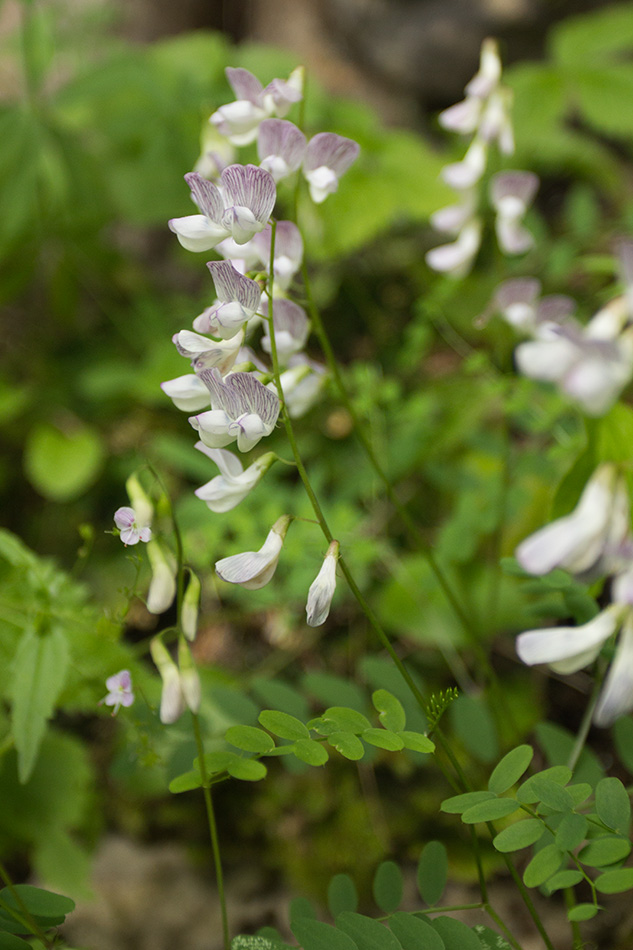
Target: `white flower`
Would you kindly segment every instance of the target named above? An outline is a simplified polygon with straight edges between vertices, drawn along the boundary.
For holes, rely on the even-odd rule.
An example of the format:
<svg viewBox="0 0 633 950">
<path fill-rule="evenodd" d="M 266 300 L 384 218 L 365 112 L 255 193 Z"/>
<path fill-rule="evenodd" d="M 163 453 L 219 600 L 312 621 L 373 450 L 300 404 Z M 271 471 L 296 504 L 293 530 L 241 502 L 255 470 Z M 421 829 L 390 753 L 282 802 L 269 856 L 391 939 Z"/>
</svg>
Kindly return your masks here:
<svg viewBox="0 0 633 950">
<path fill-rule="evenodd" d="M 477 218 L 473 218 L 463 227 L 455 242 L 433 248 L 425 254 L 425 258 L 428 266 L 437 271 L 446 273 L 453 277 L 460 277 L 467 273 L 479 249 L 481 241 L 481 221 Z"/>
<path fill-rule="evenodd" d="M 330 544 L 319 572 L 309 589 L 306 608 L 307 624 L 313 627 L 321 625 L 328 617 L 336 585 L 336 566 L 339 554 L 339 541 L 333 540 Z"/>
<path fill-rule="evenodd" d="M 201 370 L 199 374 L 210 390 L 212 410 L 188 418 L 190 423 L 199 433 L 204 444 L 211 448 L 222 448 L 236 440 L 239 452 L 249 452 L 263 437 L 270 434 L 274 428 L 280 411 L 280 404 L 278 396 L 265 387 L 249 373 L 237 372 L 231 374 L 223 382 L 217 369 Z"/>
<path fill-rule="evenodd" d="M 161 383 L 160 387 L 166 395 L 171 398 L 176 408 L 190 413 L 202 410 L 210 404 L 210 395 L 208 389 L 200 378 L 194 374 L 187 374 Z"/>
<path fill-rule="evenodd" d="M 238 100 L 221 107 L 208 120 L 233 144 L 239 146 L 249 144 L 255 140 L 260 123 L 271 115 L 284 116 L 292 104 L 302 99 L 303 71 L 301 66 L 292 72 L 287 81 L 274 79 L 265 89 L 255 76 L 243 68 L 226 68 L 227 78 Z"/>
<path fill-rule="evenodd" d="M 196 574 L 189 568 L 189 580 L 183 597 L 181 611 L 181 628 L 186 638 L 191 641 L 195 640 L 196 635 L 201 591 L 201 586 L 200 581 Z"/>
<path fill-rule="evenodd" d="M 158 541 L 152 540 L 148 543 L 147 549 L 152 571 L 152 576 L 146 602 L 147 609 L 150 613 L 158 615 L 163 613 L 169 608 L 176 596 L 176 570 L 171 557 Z"/>
<path fill-rule="evenodd" d="M 297 354 L 288 360 L 288 368 L 281 373 L 280 380 L 284 398 L 284 402 L 289 415 L 292 419 L 302 417 L 319 399 L 328 377 L 325 367 L 308 358 L 303 354 Z"/>
<path fill-rule="evenodd" d="M 291 520 L 291 516 L 283 516 L 275 522 L 260 550 L 256 552 L 247 552 L 227 557 L 216 562 L 215 567 L 218 576 L 229 583 L 238 584 L 248 589 L 258 589 L 266 585 L 271 579 L 275 572 L 287 530 Z"/>
<path fill-rule="evenodd" d="M 356 141 L 331 133 L 319 133 L 312 138 L 308 144 L 303 164 L 303 174 L 308 182 L 311 198 L 316 203 L 321 203 L 338 188 L 338 180 L 357 158 L 360 148 Z"/>
<path fill-rule="evenodd" d="M 526 572 L 536 575 L 543 575 L 557 567 L 563 568 L 574 574 L 583 574 L 598 568 L 611 557 L 615 557 L 629 535 L 630 515 L 625 478 L 613 464 L 605 463 L 596 470 L 587 484 L 574 511 L 570 514 L 556 520 L 538 531 L 523 541 L 516 550 L 517 559 Z"/>
<path fill-rule="evenodd" d="M 442 169 L 440 175 L 443 181 L 456 190 L 460 191 L 472 188 L 481 178 L 485 170 L 488 150 L 487 144 L 479 138 L 474 138 L 463 159 L 459 162 L 449 164 Z"/>
<path fill-rule="evenodd" d="M 277 458 L 274 453 L 267 453 L 260 457 L 244 471 L 241 461 L 233 453 L 221 448 L 210 448 L 202 442 L 197 442 L 195 446 L 217 464 L 221 473 L 195 491 L 195 495 L 206 503 L 210 510 L 219 513 L 227 512 L 237 506 L 255 486 Z"/>
<path fill-rule="evenodd" d="M 125 546 L 130 545 L 135 545 L 140 541 L 149 542 L 151 538 L 151 530 L 148 526 L 140 524 L 140 521 L 134 509 L 127 506 L 118 508 L 114 515 L 115 526 L 119 529 L 121 540 Z"/>
<path fill-rule="evenodd" d="M 510 254 L 521 254 L 532 248 L 534 240 L 531 234 L 522 224 L 522 220 L 538 189 L 539 179 L 534 173 L 521 171 L 504 171 L 493 176 L 490 183 L 490 201 L 497 213 L 495 225 L 498 243 L 503 253 Z"/>
<path fill-rule="evenodd" d="M 180 686 L 183 698 L 187 706 L 194 714 L 199 711 L 201 696 L 201 688 L 199 675 L 189 648 L 184 638 L 180 637 L 178 647 L 178 662 Z"/>
<path fill-rule="evenodd" d="M 186 706 L 185 698 L 182 691 L 181 680 L 178 668 L 172 659 L 160 636 L 156 636 L 150 643 L 150 652 L 162 680 L 163 685 L 161 694 L 160 717 L 161 722 L 165 724 L 171 724 L 177 721 L 184 711 Z"/>
<path fill-rule="evenodd" d="M 195 361 L 194 366 L 195 373 L 200 376 L 202 370 L 216 369 L 224 376 L 234 364 L 244 339 L 244 333 L 241 329 L 229 340 L 217 341 L 190 330 L 183 330 L 175 334 L 172 340 L 181 355 Z"/>
</svg>

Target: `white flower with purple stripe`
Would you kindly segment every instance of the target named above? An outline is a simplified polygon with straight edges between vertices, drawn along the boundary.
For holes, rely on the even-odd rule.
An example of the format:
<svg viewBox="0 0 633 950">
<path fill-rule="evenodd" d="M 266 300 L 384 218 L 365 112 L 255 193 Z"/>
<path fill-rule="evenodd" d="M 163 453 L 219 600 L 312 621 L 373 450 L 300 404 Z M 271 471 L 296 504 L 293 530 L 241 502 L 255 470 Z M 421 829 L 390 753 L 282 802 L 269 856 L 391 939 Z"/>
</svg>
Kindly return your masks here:
<svg viewBox="0 0 633 950">
<path fill-rule="evenodd" d="M 278 119 L 268 119 L 263 121 L 259 127 L 257 145 L 258 154 L 261 167 L 270 172 L 276 183 L 287 177 L 300 168 L 306 149 L 307 141 L 305 135 L 292 123 L 286 120 Z"/>
<path fill-rule="evenodd" d="M 146 543 L 150 541 L 151 537 L 151 529 L 146 525 L 139 524 L 135 510 L 128 506 L 118 508 L 114 515 L 114 521 L 116 526 L 120 532 L 120 537 L 125 546 L 138 544 L 141 541 Z"/>
<path fill-rule="evenodd" d="M 278 396 L 263 385 L 249 373 L 237 372 L 230 375 L 223 381 L 217 369 L 202 370 L 199 374 L 210 391 L 212 410 L 188 418 L 190 423 L 199 433 L 201 439 L 209 448 L 222 448 L 236 440 L 239 452 L 248 452 L 264 437 L 271 433 L 279 417 L 280 405 Z"/>
<path fill-rule="evenodd" d="M 194 447 L 209 457 L 218 467 L 220 474 L 195 491 L 195 495 L 206 503 L 210 510 L 217 513 L 222 513 L 232 510 L 250 493 L 276 459 L 275 453 L 270 452 L 264 454 L 245 470 L 239 458 L 227 450 L 221 448 L 211 449 L 202 442 L 197 442 Z"/>
<path fill-rule="evenodd" d="M 236 334 L 228 340 L 216 341 L 193 331 L 183 330 L 175 334 L 172 340 L 180 354 L 192 360 L 194 370 L 198 376 L 201 369 L 217 368 L 222 375 L 226 375 L 234 364 L 244 339 L 244 330 L 238 330 Z"/>
<path fill-rule="evenodd" d="M 260 306 L 262 294 L 260 285 L 255 281 L 241 274 L 230 261 L 207 263 L 213 279 L 218 300 L 194 319 L 194 330 L 200 333 L 208 333 L 223 340 L 228 340 L 234 337 L 255 314 Z"/>
<path fill-rule="evenodd" d="M 287 81 L 275 79 L 265 88 L 255 76 L 245 69 L 228 67 L 226 71 L 227 78 L 236 96 L 236 101 L 222 106 L 211 116 L 209 120 L 222 135 L 229 139 L 231 143 L 238 146 L 250 144 L 256 139 L 259 126 L 262 121 L 273 115 L 283 117 L 292 105 L 302 99 L 303 71 L 300 67 L 292 72 Z"/>
<path fill-rule="evenodd" d="M 331 194 L 337 190 L 339 178 L 348 170 L 358 156 L 360 148 L 355 141 L 333 133 L 319 133 L 312 138 L 308 144 L 303 164 L 303 173 L 308 183 L 311 197 L 315 203 L 321 203 Z"/>
</svg>

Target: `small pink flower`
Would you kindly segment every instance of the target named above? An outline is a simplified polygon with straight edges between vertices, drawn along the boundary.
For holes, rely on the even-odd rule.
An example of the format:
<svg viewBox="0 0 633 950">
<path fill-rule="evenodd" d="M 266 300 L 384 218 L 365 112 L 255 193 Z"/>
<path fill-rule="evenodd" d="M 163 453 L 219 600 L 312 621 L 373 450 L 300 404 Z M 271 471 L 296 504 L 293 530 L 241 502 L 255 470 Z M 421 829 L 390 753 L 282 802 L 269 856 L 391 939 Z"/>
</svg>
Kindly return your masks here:
<svg viewBox="0 0 633 950">
<path fill-rule="evenodd" d="M 137 521 L 137 515 L 133 508 L 125 506 L 120 508 L 115 512 L 114 517 L 115 525 L 119 529 L 121 539 L 125 546 L 130 545 L 136 545 L 139 541 L 148 542 L 151 538 L 151 529 L 146 525 L 140 526 Z"/>
<path fill-rule="evenodd" d="M 107 694 L 100 702 L 108 706 L 113 706 L 112 716 L 115 716 L 121 706 L 127 707 L 131 706 L 135 698 L 132 688 L 131 676 L 129 670 L 123 670 L 113 675 L 106 680 Z"/>
</svg>

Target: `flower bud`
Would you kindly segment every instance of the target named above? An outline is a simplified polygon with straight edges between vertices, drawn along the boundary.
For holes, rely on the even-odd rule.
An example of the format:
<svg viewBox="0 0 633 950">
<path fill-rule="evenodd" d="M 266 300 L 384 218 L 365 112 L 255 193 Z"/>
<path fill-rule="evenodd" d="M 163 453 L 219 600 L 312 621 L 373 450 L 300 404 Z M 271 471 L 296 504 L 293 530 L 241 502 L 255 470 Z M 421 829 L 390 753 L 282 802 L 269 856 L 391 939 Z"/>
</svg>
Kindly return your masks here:
<svg viewBox="0 0 633 950">
<path fill-rule="evenodd" d="M 161 695 L 160 714 L 160 721 L 165 724 L 172 724 L 181 716 L 185 708 L 185 700 L 181 683 L 181 679 L 178 668 L 172 659 L 161 638 L 158 636 L 153 638 L 150 644 L 150 652 L 163 682 L 163 687 Z"/>
<path fill-rule="evenodd" d="M 309 590 L 306 608 L 307 620 L 308 625 L 315 627 L 321 625 L 328 617 L 336 585 L 336 566 L 340 546 L 338 541 L 333 540 L 329 546 L 321 568 Z"/>
<path fill-rule="evenodd" d="M 200 580 L 194 572 L 190 570 L 189 575 L 189 581 L 183 599 L 181 613 L 181 628 L 186 638 L 192 642 L 195 638 L 196 634 L 200 599 L 201 587 Z"/>
</svg>

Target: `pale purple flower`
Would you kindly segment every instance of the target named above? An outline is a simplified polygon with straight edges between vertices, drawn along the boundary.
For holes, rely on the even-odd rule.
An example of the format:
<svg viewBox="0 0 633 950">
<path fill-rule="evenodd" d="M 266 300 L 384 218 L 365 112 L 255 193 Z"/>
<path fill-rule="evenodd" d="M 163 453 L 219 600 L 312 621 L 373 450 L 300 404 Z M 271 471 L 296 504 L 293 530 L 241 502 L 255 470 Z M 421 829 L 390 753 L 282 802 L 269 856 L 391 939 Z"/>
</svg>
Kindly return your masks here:
<svg viewBox="0 0 633 950">
<path fill-rule="evenodd" d="M 282 298 L 273 299 L 273 324 L 277 354 L 281 364 L 285 365 L 291 356 L 303 349 L 309 335 L 310 323 L 304 309 L 292 301 Z M 270 323 L 268 318 L 265 322 L 265 332 L 261 342 L 262 349 L 267 353 L 271 353 L 272 349 L 270 334 Z"/>
<path fill-rule="evenodd" d="M 114 515 L 114 521 L 116 526 L 119 530 L 121 539 L 125 546 L 137 544 L 140 541 L 148 543 L 151 538 L 151 529 L 146 525 L 140 525 L 138 521 L 136 513 L 132 507 L 125 506 L 118 508 Z"/>
<path fill-rule="evenodd" d="M 230 583 L 237 584 L 248 589 L 258 589 L 266 585 L 275 573 L 284 540 L 291 520 L 291 516 L 283 516 L 276 521 L 259 551 L 255 552 L 246 552 L 221 559 L 215 565 L 216 572 L 220 578 Z"/>
<path fill-rule="evenodd" d="M 250 144 L 256 139 L 259 126 L 262 121 L 273 115 L 283 117 L 292 105 L 302 99 L 303 71 L 300 67 L 292 72 L 287 82 L 276 78 L 265 89 L 255 76 L 243 68 L 234 68 L 228 67 L 226 71 L 227 78 L 236 96 L 236 101 L 220 107 L 208 120 L 233 144 L 238 146 Z"/>
<path fill-rule="evenodd" d="M 220 261 L 207 264 L 214 282 L 218 301 L 193 320 L 194 329 L 200 333 L 207 333 L 226 341 L 236 336 L 242 328 L 256 313 L 260 305 L 262 293 L 260 285 L 255 281 L 242 275 L 230 261 Z"/>
<path fill-rule="evenodd" d="M 538 189 L 539 179 L 535 174 L 523 171 L 505 171 L 493 176 L 490 183 L 490 201 L 497 214 L 495 225 L 498 242 L 502 251 L 507 254 L 523 254 L 534 246 L 534 240 L 531 234 L 522 224 L 522 220 Z"/>
<path fill-rule="evenodd" d="M 336 191 L 338 187 L 338 180 L 353 163 L 359 154 L 360 148 L 356 141 L 331 133 L 319 133 L 312 138 L 308 144 L 303 164 L 303 173 L 309 185 L 310 194 L 314 203 L 322 203 L 328 195 Z"/>
<path fill-rule="evenodd" d="M 201 370 L 200 375 L 211 393 L 211 410 L 189 418 L 190 425 L 199 432 L 203 443 L 211 448 L 222 448 L 237 440 L 238 451 L 248 452 L 265 436 L 271 433 L 277 421 L 280 409 L 279 398 L 248 373 L 238 372 L 231 374 L 223 382 L 217 369 Z"/>
<path fill-rule="evenodd" d="M 300 167 L 306 150 L 307 141 L 305 135 L 292 123 L 286 120 L 278 119 L 266 119 L 259 125 L 257 146 L 260 166 L 270 172 L 276 182 L 286 178 Z"/>
<path fill-rule="evenodd" d="M 491 304 L 484 319 L 492 312 L 499 312 L 506 322 L 516 329 L 525 333 L 535 333 L 538 327 L 547 324 L 563 324 L 576 308 L 572 298 L 557 294 L 540 297 L 542 283 L 537 278 L 525 277 L 506 280 L 496 288 Z"/>
<path fill-rule="evenodd" d="M 170 219 L 169 225 L 183 247 L 192 251 L 209 250 L 230 236 L 238 245 L 246 243 L 267 224 L 275 204 L 276 190 L 272 176 L 265 170 L 253 165 L 231 165 L 222 170 L 219 187 L 195 172 L 188 173 L 185 178 L 191 190 L 192 198 L 199 209 L 199 214 Z"/>
<path fill-rule="evenodd" d="M 338 541 L 333 540 L 329 546 L 319 573 L 310 587 L 307 600 L 306 608 L 307 624 L 313 627 L 320 626 L 328 618 L 336 585 L 336 568 L 340 546 Z"/>
<path fill-rule="evenodd" d="M 108 691 L 107 695 L 99 702 L 109 706 L 113 706 L 112 716 L 115 716 L 121 706 L 128 707 L 134 703 L 135 696 L 132 690 L 132 684 L 131 675 L 128 670 L 122 670 L 106 679 L 106 687 Z"/>
<path fill-rule="evenodd" d="M 207 455 L 218 467 L 220 474 L 195 491 L 195 495 L 206 503 L 209 509 L 217 513 L 226 512 L 236 507 L 257 484 L 276 459 L 275 453 L 267 453 L 260 457 L 245 470 L 239 458 L 227 450 L 220 448 L 210 448 L 202 442 L 196 442 L 195 448 Z"/>
<path fill-rule="evenodd" d="M 304 249 L 303 241 L 299 229 L 293 222 L 284 220 L 277 223 L 275 231 L 275 246 L 273 268 L 275 286 L 284 292 L 288 288 L 302 264 Z M 270 263 L 271 229 L 268 225 L 264 230 L 256 235 L 253 240 L 253 244 L 257 250 L 261 264 L 268 271 Z"/>
</svg>

